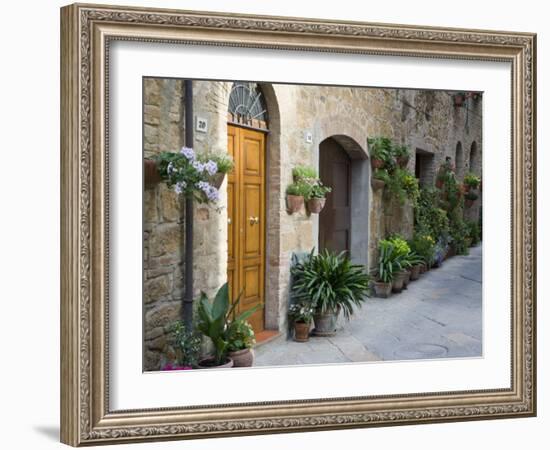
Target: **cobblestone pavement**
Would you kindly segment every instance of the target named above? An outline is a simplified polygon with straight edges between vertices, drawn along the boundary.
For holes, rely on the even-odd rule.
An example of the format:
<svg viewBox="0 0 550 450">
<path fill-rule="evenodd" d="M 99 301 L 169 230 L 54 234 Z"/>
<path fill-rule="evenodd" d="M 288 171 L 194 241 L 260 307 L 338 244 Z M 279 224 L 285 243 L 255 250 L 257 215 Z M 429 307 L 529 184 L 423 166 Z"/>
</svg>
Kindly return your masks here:
<svg viewBox="0 0 550 450">
<path fill-rule="evenodd" d="M 348 323 L 340 318 L 336 337 L 311 337 L 307 343 L 299 343 L 282 337 L 257 347 L 255 366 L 271 366 L 388 360 L 426 359 L 482 356 L 482 249 L 479 245 L 471 249 L 468 256 L 456 256 L 445 261 L 441 268 L 431 270 L 409 285 L 408 289 L 387 299 L 373 297 L 368 299 Z"/>
</svg>

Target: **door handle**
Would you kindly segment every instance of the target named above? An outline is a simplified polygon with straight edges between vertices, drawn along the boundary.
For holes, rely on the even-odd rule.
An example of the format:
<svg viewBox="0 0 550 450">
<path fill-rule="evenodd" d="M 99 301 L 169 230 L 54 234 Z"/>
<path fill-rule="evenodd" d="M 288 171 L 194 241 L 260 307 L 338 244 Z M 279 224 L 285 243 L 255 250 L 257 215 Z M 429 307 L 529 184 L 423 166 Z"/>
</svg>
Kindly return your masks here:
<svg viewBox="0 0 550 450">
<path fill-rule="evenodd" d="M 259 217 L 255 217 L 251 216 L 250 215 L 249 220 L 250 225 L 259 224 Z"/>
</svg>

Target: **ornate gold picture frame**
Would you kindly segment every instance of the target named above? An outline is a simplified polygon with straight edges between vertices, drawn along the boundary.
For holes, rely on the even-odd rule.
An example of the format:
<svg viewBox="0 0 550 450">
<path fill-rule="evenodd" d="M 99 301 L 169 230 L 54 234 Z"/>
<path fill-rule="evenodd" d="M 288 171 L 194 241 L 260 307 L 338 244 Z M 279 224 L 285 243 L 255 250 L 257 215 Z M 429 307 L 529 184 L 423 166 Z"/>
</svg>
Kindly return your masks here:
<svg viewBox="0 0 550 450">
<path fill-rule="evenodd" d="M 293 432 L 361 427 L 534 416 L 536 412 L 536 130 L 536 35 L 528 33 L 456 29 L 273 17 L 76 4 L 61 8 L 61 382 L 61 441 L 74 446 L 172 439 L 185 439 L 270 433 Z M 511 348 L 509 388 L 443 392 L 408 393 L 396 395 L 275 401 L 131 410 L 114 410 L 110 407 L 109 366 L 109 232 L 108 214 L 109 160 L 109 48 L 114 41 L 153 42 L 163 44 L 195 44 L 248 48 L 463 60 L 508 62 L 511 66 L 512 129 L 511 218 Z"/>
</svg>

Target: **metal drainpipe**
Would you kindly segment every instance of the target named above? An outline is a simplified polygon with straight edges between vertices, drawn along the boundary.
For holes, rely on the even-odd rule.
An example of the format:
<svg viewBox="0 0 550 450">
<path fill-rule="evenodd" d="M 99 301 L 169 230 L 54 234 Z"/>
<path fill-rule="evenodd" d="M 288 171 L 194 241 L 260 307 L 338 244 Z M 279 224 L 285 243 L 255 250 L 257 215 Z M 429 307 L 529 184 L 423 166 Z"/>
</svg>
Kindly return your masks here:
<svg viewBox="0 0 550 450">
<path fill-rule="evenodd" d="M 191 331 L 193 328 L 193 223 L 194 209 L 193 198 L 190 196 L 185 196 L 185 248 L 184 246 L 185 257 L 184 261 L 185 273 L 184 283 L 185 289 L 182 305 L 182 319 L 187 330 Z M 193 84 L 192 80 L 185 80 L 184 84 L 185 90 L 184 104 L 185 118 L 185 146 L 193 148 L 194 144 L 193 139 Z"/>
</svg>

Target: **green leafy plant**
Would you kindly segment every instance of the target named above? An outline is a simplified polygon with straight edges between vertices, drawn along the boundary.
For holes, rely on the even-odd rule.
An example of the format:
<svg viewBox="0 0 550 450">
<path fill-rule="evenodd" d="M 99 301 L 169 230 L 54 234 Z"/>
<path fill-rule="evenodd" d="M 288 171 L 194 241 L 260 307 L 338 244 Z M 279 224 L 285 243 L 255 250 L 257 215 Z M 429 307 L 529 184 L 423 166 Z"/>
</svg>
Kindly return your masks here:
<svg viewBox="0 0 550 450">
<path fill-rule="evenodd" d="M 410 156 L 410 152 L 409 148 L 405 145 L 394 145 L 392 148 L 392 152 L 394 157 L 397 158 L 401 158 L 405 159 L 406 158 L 408 160 Z"/>
<path fill-rule="evenodd" d="M 466 221 L 467 231 L 467 236 L 472 240 L 472 244 L 475 245 L 479 243 L 481 239 L 481 228 L 478 222 L 476 221 Z"/>
<path fill-rule="evenodd" d="M 475 189 L 479 186 L 481 181 L 480 177 L 479 177 L 473 173 L 468 173 L 464 178 L 464 184 L 469 187 L 473 189 Z"/>
<path fill-rule="evenodd" d="M 468 247 L 466 244 L 466 239 L 468 235 L 469 230 L 460 213 L 455 213 L 451 214 L 450 221 L 450 232 L 451 244 L 457 254 L 468 254 Z"/>
<path fill-rule="evenodd" d="M 413 175 L 407 171 L 401 169 L 401 183 L 405 192 L 407 196 L 413 203 L 414 206 L 418 201 L 420 194 L 419 184 L 417 179 Z"/>
<path fill-rule="evenodd" d="M 367 142 L 369 146 L 370 154 L 371 159 L 377 159 L 383 161 L 385 166 L 394 165 L 393 156 L 393 145 L 391 139 L 387 137 L 380 136 L 376 137 L 368 138 Z"/>
<path fill-rule="evenodd" d="M 326 186 L 324 186 L 320 180 L 319 181 L 311 186 L 307 195 L 306 201 L 307 200 L 311 198 L 325 198 L 327 193 L 329 193 L 333 190 L 330 187 Z"/>
<path fill-rule="evenodd" d="M 295 182 L 287 186 L 286 193 L 288 195 L 292 195 L 299 196 L 308 197 L 311 190 L 311 186 L 303 182 Z"/>
<path fill-rule="evenodd" d="M 194 367 L 197 365 L 199 354 L 201 347 L 201 335 L 195 331 L 188 331 L 182 321 L 175 321 L 170 327 L 168 341 L 174 348 L 178 365 L 182 367 Z"/>
<path fill-rule="evenodd" d="M 433 263 L 435 254 L 435 246 L 436 242 L 433 237 L 427 234 L 415 233 L 412 240 L 408 242 L 412 252 L 418 255 L 427 265 L 431 265 Z"/>
<path fill-rule="evenodd" d="M 314 180 L 318 180 L 318 173 L 313 167 L 300 165 L 302 166 L 297 166 L 293 168 L 292 173 L 295 182 Z"/>
<path fill-rule="evenodd" d="M 230 337 L 233 332 L 232 327 L 240 326 L 237 323 L 247 320 L 260 306 L 260 304 L 237 315 L 233 314 L 240 300 L 240 295 L 232 304 L 229 299 L 229 294 L 228 285 L 226 282 L 217 292 L 212 302 L 208 298 L 206 294 L 202 292 L 199 298 L 197 311 L 198 315 L 197 327 L 200 332 L 211 339 L 214 347 L 214 364 L 219 365 L 224 364 L 227 359 L 227 354 L 229 350 Z"/>
<path fill-rule="evenodd" d="M 228 351 L 232 352 L 251 348 L 256 343 L 255 334 L 252 327 L 248 321 L 244 320 L 234 320 L 229 325 L 226 333 L 228 344 Z"/>
<path fill-rule="evenodd" d="M 379 253 L 377 271 L 377 276 L 378 280 L 384 283 L 390 283 L 393 281 L 394 273 L 394 262 L 395 258 L 394 251 L 394 247 L 392 243 L 386 240 L 380 240 L 378 249 Z"/>
<path fill-rule="evenodd" d="M 308 301 L 303 301 L 292 304 L 289 308 L 288 314 L 291 321 L 294 322 L 306 323 L 308 324 L 312 322 L 315 310 L 312 304 Z"/>
<path fill-rule="evenodd" d="M 310 303 L 318 313 L 336 312 L 341 309 L 347 319 L 353 314 L 353 306 L 360 306 L 365 299 L 370 293 L 370 283 L 371 279 L 364 266 L 352 264 L 345 252 L 335 253 L 325 249 L 320 254 L 314 254 L 314 248 L 309 255 L 301 261 L 295 260 L 291 272 L 294 278 L 292 289 L 298 302 Z"/>
<path fill-rule="evenodd" d="M 390 180 L 390 176 L 387 170 L 388 169 L 376 169 L 373 174 L 373 177 L 381 180 L 385 182 L 385 184 L 389 184 Z"/>
</svg>

